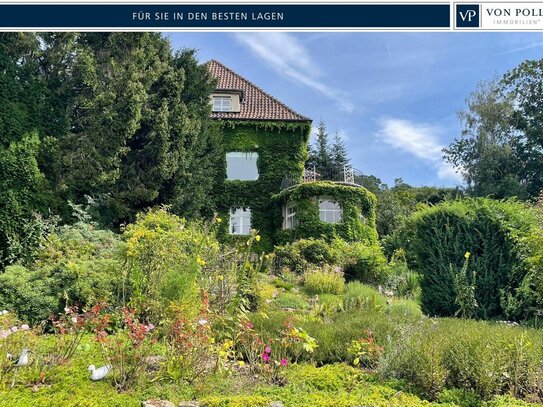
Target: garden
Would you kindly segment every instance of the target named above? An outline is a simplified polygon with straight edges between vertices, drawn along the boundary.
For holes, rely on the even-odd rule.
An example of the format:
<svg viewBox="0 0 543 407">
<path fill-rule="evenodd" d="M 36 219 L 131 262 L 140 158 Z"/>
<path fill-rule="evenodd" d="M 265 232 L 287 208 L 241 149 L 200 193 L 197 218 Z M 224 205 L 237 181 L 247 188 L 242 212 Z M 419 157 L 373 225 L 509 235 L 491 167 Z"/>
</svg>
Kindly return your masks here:
<svg viewBox="0 0 543 407">
<path fill-rule="evenodd" d="M 542 402 L 543 336 L 540 329 L 540 270 L 542 254 L 539 208 L 518 202 L 483 199 L 462 199 L 420 208 L 381 246 L 340 240 L 303 239 L 277 248 L 271 253 L 254 253 L 253 246 L 260 238 L 256 230 L 236 245 L 223 245 L 215 238 L 222 219 L 215 217 L 208 221 L 186 221 L 162 207 L 144 211 L 118 234 L 98 227 L 80 207 L 74 206 L 75 223 L 66 226 L 42 218 L 40 245 L 26 265 L 9 265 L 0 276 L 0 365 L 1 405 L 124 406 L 329 406 L 528 406 Z M 491 275 L 488 270 L 505 270 Z"/>
<path fill-rule="evenodd" d="M 461 187 L 410 186 L 399 177 L 390 187 L 375 176 L 356 172 L 355 186 L 347 187 L 314 180 L 300 188 L 278 191 L 285 171 L 291 167 L 301 172 L 306 164 L 322 173 L 350 165 L 347 149 L 338 134 L 330 147 L 324 121 L 317 126 L 313 145 L 309 145 L 310 123 L 213 121 L 209 99 L 217 83 L 192 49 L 176 50 L 160 32 L 0 33 L 0 406 L 289 407 L 422 406 L 495 407 L 543 405 L 543 168 L 542 163 L 543 61 L 526 61 L 497 80 L 482 83 L 467 99 L 462 134 L 443 150 L 445 160 L 460 172 L 466 184 Z M 225 135 L 239 143 L 243 152 L 270 144 L 258 160 L 265 169 L 260 180 L 226 180 Z M 316 199 L 332 189 L 339 192 L 332 221 L 324 223 Z M 250 197 L 258 204 L 249 227 L 231 231 L 232 207 L 249 219 Z M 281 224 L 291 197 L 300 210 L 289 213 L 292 228 L 284 231 Z"/>
</svg>

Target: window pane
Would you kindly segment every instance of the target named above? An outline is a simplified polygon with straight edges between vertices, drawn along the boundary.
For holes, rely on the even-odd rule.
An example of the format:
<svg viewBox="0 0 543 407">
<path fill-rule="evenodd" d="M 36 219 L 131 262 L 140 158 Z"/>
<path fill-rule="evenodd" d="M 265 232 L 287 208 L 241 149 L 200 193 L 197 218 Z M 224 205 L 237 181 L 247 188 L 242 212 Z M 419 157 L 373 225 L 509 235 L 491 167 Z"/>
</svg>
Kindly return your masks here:
<svg viewBox="0 0 543 407">
<path fill-rule="evenodd" d="M 227 97 L 215 96 L 217 97 L 213 97 L 213 111 L 232 111 L 231 107 L 232 105 L 231 101 L 231 97 Z"/>
<path fill-rule="evenodd" d="M 342 211 L 340 204 L 332 199 L 326 198 L 319 198 L 318 202 L 319 204 L 319 218 L 322 222 L 333 223 L 337 223 L 341 221 Z"/>
<path fill-rule="evenodd" d="M 227 180 L 257 180 L 259 177 L 257 165 L 258 153 L 252 152 L 231 152 L 226 154 L 227 168 Z"/>
<path fill-rule="evenodd" d="M 250 233 L 251 225 L 251 212 L 250 208 L 231 208 L 230 213 L 230 234 L 237 235 L 247 235 Z"/>
<path fill-rule="evenodd" d="M 285 209 L 285 221 L 284 228 L 287 229 L 291 229 L 296 227 L 298 223 L 297 221 L 296 214 L 296 208 L 295 204 L 291 203 L 288 203 Z"/>
</svg>

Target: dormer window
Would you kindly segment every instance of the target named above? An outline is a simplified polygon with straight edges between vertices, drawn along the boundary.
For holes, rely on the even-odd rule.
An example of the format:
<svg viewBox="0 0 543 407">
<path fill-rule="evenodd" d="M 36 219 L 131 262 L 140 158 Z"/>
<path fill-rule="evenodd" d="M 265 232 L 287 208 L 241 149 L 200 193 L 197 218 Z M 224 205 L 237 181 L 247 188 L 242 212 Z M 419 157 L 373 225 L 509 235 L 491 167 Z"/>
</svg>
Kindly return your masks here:
<svg viewBox="0 0 543 407">
<path fill-rule="evenodd" d="M 211 95 L 212 112 L 240 112 L 240 108 L 243 94 L 242 91 L 232 90 L 224 90 L 216 89 Z"/>
<path fill-rule="evenodd" d="M 230 96 L 213 96 L 213 108 L 212 108 L 214 112 L 231 112 L 232 110 L 232 97 Z"/>
</svg>

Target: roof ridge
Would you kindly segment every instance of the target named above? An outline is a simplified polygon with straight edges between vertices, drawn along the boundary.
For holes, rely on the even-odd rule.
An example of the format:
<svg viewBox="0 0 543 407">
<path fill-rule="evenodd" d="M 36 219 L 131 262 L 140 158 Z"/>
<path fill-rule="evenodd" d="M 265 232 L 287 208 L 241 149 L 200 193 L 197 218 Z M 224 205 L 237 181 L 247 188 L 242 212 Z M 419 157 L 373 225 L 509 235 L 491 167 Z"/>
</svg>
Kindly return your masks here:
<svg viewBox="0 0 543 407">
<path fill-rule="evenodd" d="M 204 64 L 215 63 L 224 69 L 235 75 L 257 90 L 277 103 L 287 110 L 292 114 L 299 117 L 299 120 L 304 121 L 312 121 L 310 118 L 299 113 L 282 102 L 264 90 L 260 87 L 249 80 L 242 75 L 236 72 L 221 62 L 215 59 L 211 59 Z"/>
</svg>

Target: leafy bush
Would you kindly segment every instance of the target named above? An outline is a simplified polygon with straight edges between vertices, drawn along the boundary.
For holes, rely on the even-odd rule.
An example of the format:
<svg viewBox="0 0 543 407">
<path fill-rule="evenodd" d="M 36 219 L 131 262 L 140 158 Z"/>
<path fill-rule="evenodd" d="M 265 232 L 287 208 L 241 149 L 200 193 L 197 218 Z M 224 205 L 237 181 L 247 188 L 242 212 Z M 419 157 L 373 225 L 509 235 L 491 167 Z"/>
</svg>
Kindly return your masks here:
<svg viewBox="0 0 543 407">
<path fill-rule="evenodd" d="M 274 250 L 276 262 L 280 268 L 285 267 L 299 274 L 303 273 L 312 265 L 323 265 L 328 264 L 330 265 L 338 263 L 338 255 L 336 251 L 332 249 L 329 243 L 323 240 L 317 239 L 300 239 L 300 240 L 281 246 L 276 246 Z"/>
<path fill-rule="evenodd" d="M 348 242 L 336 237 L 331 243 L 324 240 L 314 239 L 302 239 L 286 245 L 275 247 L 275 257 L 276 267 L 280 269 L 285 268 L 300 274 L 312 268 L 316 265 L 322 267 L 328 265 L 335 265 L 342 268 L 346 277 L 351 280 L 358 280 L 370 284 L 378 284 L 386 282 L 388 278 L 388 271 L 385 258 L 380 247 L 376 245 L 369 245 L 359 242 Z"/>
<path fill-rule="evenodd" d="M 327 268 L 318 269 L 313 271 L 309 271 L 304 274 L 304 291 L 309 295 L 332 294 L 339 294 L 343 293 L 345 282 L 341 271 L 332 267 L 325 267 Z"/>
<path fill-rule="evenodd" d="M 128 225 L 123 234 L 126 243 L 125 256 L 128 269 L 128 287 L 130 291 L 130 304 L 140 311 L 156 318 L 169 306 L 174 303 L 177 309 L 182 308 L 189 318 L 197 314 L 199 310 L 199 289 L 197 285 L 197 278 L 208 257 L 214 257 L 219 248 L 216 238 L 199 223 L 189 223 L 163 209 L 154 209 L 147 212 L 138 214 L 136 223 Z"/>
<path fill-rule="evenodd" d="M 37 260 L 27 267 L 16 265 L 7 267 L 6 272 L 0 275 L 0 305 L 15 311 L 21 319 L 33 323 L 47 319 L 53 314 L 61 313 L 67 305 L 76 304 L 82 308 L 101 301 L 114 302 L 121 286 L 121 260 L 118 253 L 121 242 L 114 233 L 98 229 L 92 224 L 79 222 L 72 226 L 64 226 L 45 237 L 37 254 Z"/>
<path fill-rule="evenodd" d="M 452 316 L 457 312 L 455 278 L 462 268 L 466 252 L 471 253 L 468 272 L 475 275 L 475 298 L 478 306 L 475 312 L 478 318 L 504 317 L 508 319 L 516 319 L 525 318 L 534 312 L 534 299 L 522 288 L 527 286 L 526 279 L 532 276 L 541 274 L 541 264 L 527 262 L 527 258 L 542 258 L 543 246 L 530 244 L 526 239 L 541 236 L 541 230 L 538 226 L 535 214 L 527 205 L 512 201 L 496 201 L 481 198 L 448 202 L 418 211 L 404 227 L 411 231 L 411 237 L 403 243 L 407 250 L 416 256 L 416 269 L 421 273 L 422 305 L 424 312 L 433 315 Z"/>
</svg>

